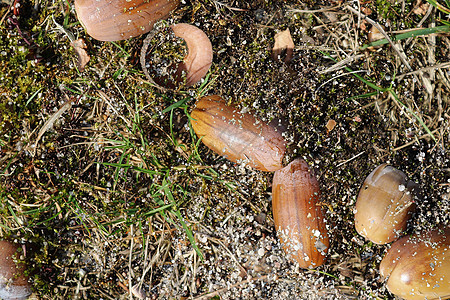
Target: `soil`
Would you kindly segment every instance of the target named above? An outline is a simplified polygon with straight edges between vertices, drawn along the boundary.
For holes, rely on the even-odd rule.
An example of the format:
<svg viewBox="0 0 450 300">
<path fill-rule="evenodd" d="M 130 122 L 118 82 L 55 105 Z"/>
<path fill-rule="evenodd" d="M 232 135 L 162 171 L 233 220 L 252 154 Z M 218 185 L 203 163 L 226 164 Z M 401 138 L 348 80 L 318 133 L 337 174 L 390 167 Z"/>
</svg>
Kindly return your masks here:
<svg viewBox="0 0 450 300">
<path fill-rule="evenodd" d="M 421 197 L 416 199 L 417 208 L 404 235 L 450 224 L 450 75 L 449 71 L 450 43 L 448 33 L 430 34 L 394 42 L 402 47 L 404 58 L 389 44 L 365 49 L 371 25 L 359 12 L 380 24 L 391 37 L 410 29 L 443 26 L 444 14 L 422 1 L 393 1 L 385 0 L 352 2 L 332 1 L 185 1 L 166 19 L 157 24 L 158 28 L 181 22 L 195 25 L 207 34 L 213 46 L 214 58 L 207 78 L 191 87 L 166 90 L 151 84 L 140 67 L 140 51 L 146 35 L 119 42 L 101 42 L 89 37 L 77 20 L 73 3 L 65 1 L 17 1 L 2 0 L 0 8 L 0 236 L 33 248 L 25 256 L 35 299 L 393 299 L 377 267 L 390 246 L 373 244 L 354 230 L 354 208 L 359 189 L 366 176 L 378 165 L 387 163 L 402 171 L 421 188 Z M 283 127 L 287 147 L 284 164 L 296 158 L 305 158 L 320 183 L 320 203 L 326 217 L 330 240 L 326 263 L 315 269 L 302 269 L 285 254 L 277 238 L 272 215 L 271 183 L 274 173 L 252 170 L 248 166 L 233 163 L 210 150 L 199 141 L 190 127 L 189 114 L 202 95 L 219 95 L 229 103 L 251 112 L 262 121 Z M 286 29 L 290 31 L 295 47 L 292 59 L 286 62 L 286 53 L 273 57 L 274 35 Z M 82 69 L 71 39 L 84 39 L 90 61 Z M 183 48 L 177 43 L 171 48 L 157 46 L 153 50 L 159 55 Z M 155 35 L 154 45 L 168 42 L 163 35 Z M 176 60 L 180 55 L 168 53 Z"/>
</svg>

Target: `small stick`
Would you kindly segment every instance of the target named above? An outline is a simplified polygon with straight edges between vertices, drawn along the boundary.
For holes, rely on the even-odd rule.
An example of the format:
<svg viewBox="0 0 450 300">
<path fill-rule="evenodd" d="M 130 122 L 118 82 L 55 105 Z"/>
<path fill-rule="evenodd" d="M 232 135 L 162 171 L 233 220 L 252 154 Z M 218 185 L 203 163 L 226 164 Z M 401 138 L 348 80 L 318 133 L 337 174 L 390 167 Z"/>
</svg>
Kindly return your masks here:
<svg viewBox="0 0 450 300">
<path fill-rule="evenodd" d="M 355 159 L 365 153 L 365 151 L 364 151 L 360 152 L 360 153 L 345 161 L 337 165 L 336 168 L 341 166 Z"/>
<path fill-rule="evenodd" d="M 413 75 L 411 74 L 416 74 L 422 72 L 444 68 L 449 68 L 450 66 L 450 62 L 446 62 L 444 63 L 438 64 L 422 68 L 414 71 L 399 75 L 395 77 L 396 80 L 400 80 L 406 76 Z"/>
</svg>

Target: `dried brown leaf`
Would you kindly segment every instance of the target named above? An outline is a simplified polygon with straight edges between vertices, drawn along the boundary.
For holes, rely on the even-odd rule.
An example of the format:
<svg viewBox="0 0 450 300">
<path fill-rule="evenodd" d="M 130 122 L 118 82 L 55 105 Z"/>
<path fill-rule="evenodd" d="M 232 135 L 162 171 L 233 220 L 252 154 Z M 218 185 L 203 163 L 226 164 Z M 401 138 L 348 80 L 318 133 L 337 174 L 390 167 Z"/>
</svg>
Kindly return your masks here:
<svg viewBox="0 0 450 300">
<path fill-rule="evenodd" d="M 427 12 L 429 8 L 430 4 L 428 3 L 424 3 L 420 5 L 419 5 L 413 9 L 413 13 L 417 15 L 426 15 Z"/>
<path fill-rule="evenodd" d="M 328 132 L 332 131 L 335 127 L 337 124 L 335 120 L 331 119 L 327 122 L 326 126 L 327 130 L 327 132 Z"/>
<path fill-rule="evenodd" d="M 275 42 L 272 50 L 273 54 L 273 58 L 276 60 L 279 60 L 281 55 L 284 51 L 286 51 L 286 55 L 284 61 L 285 62 L 287 63 L 292 60 L 293 56 L 293 50 L 295 46 L 290 33 L 289 28 L 276 34 L 274 37 Z"/>
<path fill-rule="evenodd" d="M 369 42 L 372 42 L 383 39 L 385 38 L 383 34 L 374 26 L 372 26 L 369 31 L 368 34 L 368 38 Z"/>
<path fill-rule="evenodd" d="M 73 47 L 75 52 L 77 56 L 77 67 L 80 72 L 82 72 L 87 64 L 90 60 L 90 57 L 85 50 L 87 47 L 84 40 L 81 38 L 78 39 L 71 42 L 71 46 Z"/>
</svg>

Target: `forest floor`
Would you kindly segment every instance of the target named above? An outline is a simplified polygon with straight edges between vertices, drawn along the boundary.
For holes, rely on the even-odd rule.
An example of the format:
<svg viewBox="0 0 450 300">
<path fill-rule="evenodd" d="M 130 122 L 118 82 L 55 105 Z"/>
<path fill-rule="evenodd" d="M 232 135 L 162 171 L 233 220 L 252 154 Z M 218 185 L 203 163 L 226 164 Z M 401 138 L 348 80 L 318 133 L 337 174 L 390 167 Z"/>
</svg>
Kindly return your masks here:
<svg viewBox="0 0 450 300">
<path fill-rule="evenodd" d="M 0 0 L 0 237 L 35 247 L 27 255 L 34 298 L 43 299 L 393 299 L 379 274 L 378 266 L 389 245 L 376 245 L 364 239 L 354 230 L 354 206 L 362 181 L 377 165 L 387 163 L 401 170 L 421 187 L 423 195 L 406 233 L 418 232 L 450 223 L 450 59 L 449 16 L 423 0 L 315 1 L 268 1 L 200 0 L 184 1 L 162 24 L 189 23 L 201 28 L 210 38 L 214 52 L 213 64 L 205 80 L 192 87 L 163 92 L 149 82 L 141 69 L 140 52 L 145 36 L 117 42 L 101 42 L 89 37 L 78 21 L 72 1 L 48 0 L 25 1 Z M 285 256 L 277 238 L 272 215 L 271 184 L 273 173 L 256 171 L 233 163 L 214 153 L 200 142 L 191 129 L 188 116 L 201 95 L 220 95 L 229 102 L 251 111 L 264 122 L 280 120 L 286 128 L 287 151 L 286 164 L 297 157 L 304 158 L 317 175 L 321 190 L 321 202 L 331 239 L 326 263 L 314 270 L 303 270 Z M 276 34 L 287 29 L 294 43 L 293 57 L 289 60 L 287 51 L 276 58 L 272 52 Z M 380 25 L 391 39 L 380 46 L 368 47 L 370 33 Z M 73 47 L 73 38 L 84 40 L 87 48 Z M 91 58 L 84 68 L 80 68 L 80 57 Z"/>
</svg>

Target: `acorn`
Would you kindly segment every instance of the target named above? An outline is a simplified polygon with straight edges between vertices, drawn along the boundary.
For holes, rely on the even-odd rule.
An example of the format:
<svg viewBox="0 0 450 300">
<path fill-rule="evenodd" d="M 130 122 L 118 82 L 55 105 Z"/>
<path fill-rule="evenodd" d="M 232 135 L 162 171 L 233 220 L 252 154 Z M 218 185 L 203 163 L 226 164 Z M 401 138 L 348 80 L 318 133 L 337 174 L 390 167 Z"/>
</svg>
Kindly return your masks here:
<svg viewBox="0 0 450 300">
<path fill-rule="evenodd" d="M 365 180 L 357 197 L 355 217 L 355 227 L 358 233 L 376 244 L 383 244 L 388 243 L 398 238 L 407 226 L 407 222 L 415 209 L 414 196 L 417 192 L 418 186 L 413 182 L 408 180 L 406 175 L 402 171 L 398 170 L 393 167 L 386 164 L 382 164 L 373 170 Z"/>
<path fill-rule="evenodd" d="M 273 215 L 276 232 L 285 251 L 291 258 L 297 261 L 302 268 L 314 268 L 322 265 L 325 261 L 329 245 L 328 233 L 326 227 L 326 222 L 319 202 L 320 194 L 319 184 L 316 178 L 311 172 L 306 161 L 297 158 L 285 167 L 275 172 L 272 185 L 272 203 Z"/>
<path fill-rule="evenodd" d="M 9 300 L 15 300 L 26 299 L 31 293 L 31 286 L 25 273 L 26 267 L 25 263 L 20 258 L 19 245 L 5 240 L 0 240 L 0 299 Z"/>
<path fill-rule="evenodd" d="M 75 8 L 78 19 L 89 35 L 98 40 L 103 41 L 115 41 L 129 39 L 149 32 L 153 27 L 156 21 L 168 17 L 171 11 L 178 7 L 180 0 L 75 0 Z"/>
<path fill-rule="evenodd" d="M 279 130 L 257 119 L 251 114 L 247 112 L 243 112 L 236 107 L 227 105 L 220 96 L 214 95 L 204 97 L 198 100 L 195 108 L 191 114 L 191 123 L 194 130 L 197 135 L 206 146 L 215 152 L 236 163 L 243 163 L 258 170 L 265 171 L 275 171 L 282 168 L 282 161 L 286 148 L 286 143 Z"/>
<path fill-rule="evenodd" d="M 181 85 L 188 87 L 193 85 L 201 80 L 207 73 L 212 63 L 213 57 L 213 52 L 212 45 L 208 37 L 202 30 L 195 26 L 184 23 L 180 23 L 169 26 L 167 34 L 172 33 L 176 38 L 180 38 L 185 42 L 187 50 L 187 54 L 181 63 L 172 63 L 159 69 L 168 69 L 162 75 L 156 64 L 149 63 L 152 59 L 152 52 L 147 53 L 151 41 L 156 34 L 149 34 L 145 40 L 141 52 L 141 66 L 146 76 L 150 82 L 154 82 L 163 87 L 168 88 L 175 88 Z"/>
<path fill-rule="evenodd" d="M 388 278 L 386 283 L 389 291 L 398 296 L 408 300 L 421 299 L 450 299 L 450 227 L 444 228 L 422 232 L 411 236 L 405 236 L 394 242 L 380 264 L 380 273 L 384 278 Z"/>
</svg>

